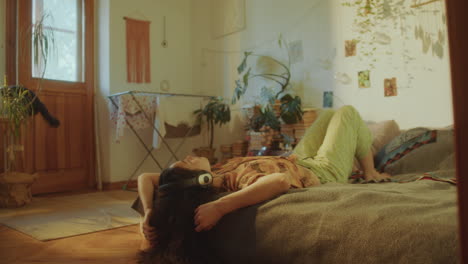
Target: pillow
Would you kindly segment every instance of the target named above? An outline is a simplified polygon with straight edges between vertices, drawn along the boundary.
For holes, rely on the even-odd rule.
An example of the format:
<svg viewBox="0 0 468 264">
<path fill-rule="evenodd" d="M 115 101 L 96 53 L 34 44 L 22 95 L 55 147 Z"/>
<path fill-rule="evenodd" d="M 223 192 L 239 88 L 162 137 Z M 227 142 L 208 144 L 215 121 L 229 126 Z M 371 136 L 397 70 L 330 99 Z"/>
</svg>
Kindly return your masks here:
<svg viewBox="0 0 468 264">
<path fill-rule="evenodd" d="M 409 173 L 426 172 L 437 170 L 442 162 L 454 152 L 454 138 L 453 129 L 448 129 L 430 130 L 426 128 L 414 128 L 403 133 L 394 139 L 389 143 L 376 155 L 374 160 L 377 170 L 386 172 L 392 175 Z"/>
<path fill-rule="evenodd" d="M 401 133 L 398 125 L 395 120 L 388 120 L 374 123 L 366 123 L 373 137 L 373 141 L 372 143 L 371 150 L 374 156 L 377 154 L 380 149 Z M 353 171 L 361 170 L 359 161 L 355 158 Z"/>
</svg>

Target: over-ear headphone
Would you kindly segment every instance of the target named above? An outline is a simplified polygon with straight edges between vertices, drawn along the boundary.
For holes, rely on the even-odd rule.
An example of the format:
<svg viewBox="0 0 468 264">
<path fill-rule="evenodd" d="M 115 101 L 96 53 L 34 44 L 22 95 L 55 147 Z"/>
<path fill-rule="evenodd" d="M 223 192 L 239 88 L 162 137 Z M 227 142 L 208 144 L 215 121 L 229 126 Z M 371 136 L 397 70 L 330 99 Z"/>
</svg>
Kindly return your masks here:
<svg viewBox="0 0 468 264">
<path fill-rule="evenodd" d="M 159 196 L 164 196 L 174 191 L 188 188 L 197 186 L 204 187 L 208 187 L 212 185 L 213 181 L 213 176 L 209 173 L 206 171 L 200 171 L 199 174 L 194 176 L 193 178 L 181 180 L 176 182 L 173 182 L 165 184 L 159 186 L 158 191 Z"/>
</svg>

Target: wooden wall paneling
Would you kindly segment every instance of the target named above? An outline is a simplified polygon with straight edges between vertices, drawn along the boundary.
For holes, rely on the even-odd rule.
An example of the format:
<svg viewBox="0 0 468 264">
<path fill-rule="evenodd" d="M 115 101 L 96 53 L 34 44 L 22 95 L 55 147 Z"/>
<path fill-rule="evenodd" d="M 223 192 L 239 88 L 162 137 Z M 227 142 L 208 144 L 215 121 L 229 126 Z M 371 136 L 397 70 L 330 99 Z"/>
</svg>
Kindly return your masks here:
<svg viewBox="0 0 468 264">
<path fill-rule="evenodd" d="M 34 149 L 35 153 L 34 158 L 34 166 L 35 170 L 42 171 L 47 169 L 47 157 L 52 156 L 50 152 L 48 156 L 46 145 L 47 143 L 47 137 L 46 124 L 40 115 L 36 115 L 34 119 L 34 129 L 35 133 L 34 138 Z M 40 98 L 46 102 L 45 98 L 43 96 Z"/>
<path fill-rule="evenodd" d="M 85 124 L 84 114 L 82 110 L 85 102 L 83 96 L 67 96 L 66 101 L 69 109 L 67 113 L 67 127 L 69 127 L 69 138 L 67 139 L 69 147 L 70 159 L 70 167 L 73 168 L 80 167 L 85 165 L 83 161 L 84 157 L 87 157 L 84 146 L 85 146 Z"/>
<path fill-rule="evenodd" d="M 33 118 L 28 122 L 27 127 L 27 133 L 24 134 L 25 144 L 25 153 L 24 168 L 25 172 L 30 173 L 34 173 L 35 171 L 35 148 L 34 144 L 35 134 L 35 129 L 34 131 L 35 123 L 34 118 Z"/>
<path fill-rule="evenodd" d="M 1 118 L 0 120 L 0 173 L 4 172 L 5 168 L 5 164 L 4 162 L 6 157 L 5 154 L 4 138 L 5 132 L 6 127 L 4 121 L 3 123 Z"/>
<path fill-rule="evenodd" d="M 32 194 L 62 192 L 82 190 L 88 188 L 87 184 L 83 180 L 83 176 L 86 172 L 86 170 L 82 168 L 77 169 L 59 170 L 53 171 L 41 172 L 37 172 L 38 177 L 39 176 L 38 180 L 32 186 Z"/>
<path fill-rule="evenodd" d="M 17 25 L 16 20 L 17 0 L 6 0 L 5 5 L 5 69 L 5 73 L 7 76 L 9 85 L 16 83 L 16 29 Z M 5 123 L 0 123 L 0 129 L 1 133 L 0 140 L 0 173 L 4 171 L 5 167 L 4 161 L 5 157 L 4 140 L 4 135 L 5 131 L 1 129 L 6 129 Z M 2 84 L 3 86 L 3 76 L 1 76 Z"/>
<path fill-rule="evenodd" d="M 85 22 L 86 26 L 86 34 L 85 39 L 86 43 L 85 66 L 86 67 L 85 78 L 87 84 L 86 113 L 86 132 L 85 140 L 90 144 L 86 144 L 85 149 L 86 154 L 89 158 L 84 160 L 87 162 L 88 174 L 88 187 L 95 187 L 97 182 L 95 174 L 96 170 L 96 157 L 95 152 L 96 152 L 94 131 L 94 97 L 95 93 L 94 88 L 95 74 L 94 67 L 95 62 L 94 59 L 94 27 L 95 29 L 94 20 L 94 0 L 85 0 L 85 13 L 87 14 L 87 18 Z"/>
<path fill-rule="evenodd" d="M 458 194 L 460 238 L 460 254 L 462 263 L 468 263 L 468 169 L 467 154 L 463 152 L 468 151 L 468 107 L 465 106 L 468 99 L 468 91 L 466 88 L 466 72 L 468 68 L 468 36 L 466 33 L 466 25 L 468 25 L 468 17 L 466 13 L 468 9 L 468 1 L 455 1 L 451 0 L 446 2 L 447 10 L 447 18 L 449 33 L 449 41 L 452 81 L 452 90 L 454 113 L 456 153 L 456 160 L 458 185 Z"/>
<path fill-rule="evenodd" d="M 58 145 L 57 128 L 50 127 L 50 126 L 45 120 L 41 120 L 46 123 L 45 128 L 46 126 L 46 132 L 47 138 L 46 142 L 47 154 L 46 152 L 47 158 L 47 168 L 54 170 L 58 169 L 58 162 L 59 156 L 63 154 L 57 151 L 59 150 Z M 49 111 L 55 115 L 57 112 L 57 96 L 48 96 L 47 98 L 50 106 Z M 50 159 L 49 157 L 50 154 Z"/>
<path fill-rule="evenodd" d="M 69 157 L 69 153 L 67 151 L 66 129 L 65 114 L 65 98 L 63 94 L 55 96 L 56 102 L 56 110 L 54 114 L 61 124 L 56 130 L 56 136 L 57 146 L 56 144 L 57 149 L 56 150 L 58 154 L 57 159 L 57 168 L 62 169 L 67 168 L 68 163 L 67 162 L 67 157 Z"/>
<path fill-rule="evenodd" d="M 5 21 L 5 73 L 8 77 L 8 83 L 12 84 L 16 83 L 16 64 L 17 66 L 16 57 L 16 33 L 17 21 L 16 23 L 17 0 L 6 0 Z"/>
</svg>

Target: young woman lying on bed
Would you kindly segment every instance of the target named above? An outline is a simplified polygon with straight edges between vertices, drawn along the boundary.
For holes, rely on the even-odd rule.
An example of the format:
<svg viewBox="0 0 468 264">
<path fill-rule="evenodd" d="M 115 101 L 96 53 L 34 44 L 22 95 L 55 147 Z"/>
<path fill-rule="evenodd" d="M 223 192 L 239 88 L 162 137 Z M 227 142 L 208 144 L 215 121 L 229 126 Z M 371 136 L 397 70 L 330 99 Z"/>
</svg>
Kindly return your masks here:
<svg viewBox="0 0 468 264">
<path fill-rule="evenodd" d="M 140 212 L 143 216 L 141 226 L 141 231 L 144 236 L 142 249 L 150 247 L 164 247 L 162 243 L 167 243 L 167 238 L 161 238 L 163 232 L 167 233 L 166 227 L 160 224 L 169 221 L 161 218 L 175 217 L 163 213 L 161 198 L 171 197 L 171 194 L 188 195 L 184 190 L 194 189 L 201 190 L 200 187 L 211 186 L 209 194 L 213 197 L 213 189 L 232 192 L 218 199 L 197 198 L 199 203 L 192 213 L 191 225 L 196 232 L 211 230 L 223 216 L 238 209 L 265 201 L 285 192 L 291 188 L 303 188 L 330 182 L 338 182 L 345 183 L 352 172 L 354 157 L 357 157 L 363 169 L 365 179 L 379 181 L 387 179 L 391 175 L 378 173 L 375 169 L 371 149 L 372 135 L 356 110 L 351 106 L 346 106 L 336 110 L 326 110 L 320 113 L 319 117 L 306 132 L 304 138 L 299 142 L 291 156 L 287 157 L 247 157 L 233 158 L 223 164 L 211 167 L 207 159 L 188 156 L 184 160 L 176 162 L 161 173 L 146 173 L 139 176 L 138 181 L 139 200 L 134 204 L 134 209 L 139 204 Z M 174 201 L 170 207 L 177 207 Z"/>
</svg>

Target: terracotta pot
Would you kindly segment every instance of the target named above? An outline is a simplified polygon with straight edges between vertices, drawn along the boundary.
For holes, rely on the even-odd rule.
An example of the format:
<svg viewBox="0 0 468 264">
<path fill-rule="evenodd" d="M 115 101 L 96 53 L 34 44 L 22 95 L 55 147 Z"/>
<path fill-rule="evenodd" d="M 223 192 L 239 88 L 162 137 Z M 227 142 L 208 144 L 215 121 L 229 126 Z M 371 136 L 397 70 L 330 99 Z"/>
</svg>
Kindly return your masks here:
<svg viewBox="0 0 468 264">
<path fill-rule="evenodd" d="M 217 158 L 214 157 L 214 154 L 216 150 L 208 147 L 199 147 L 201 148 L 196 148 L 192 150 L 195 155 L 199 157 L 204 157 L 208 159 L 211 165 L 217 162 Z"/>
<path fill-rule="evenodd" d="M 33 175 L 24 173 L 16 172 L 8 172 L 0 174 L 0 208 L 14 208 L 23 206 L 32 202 L 31 186 L 38 178 L 36 174 Z"/>
</svg>

